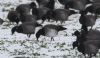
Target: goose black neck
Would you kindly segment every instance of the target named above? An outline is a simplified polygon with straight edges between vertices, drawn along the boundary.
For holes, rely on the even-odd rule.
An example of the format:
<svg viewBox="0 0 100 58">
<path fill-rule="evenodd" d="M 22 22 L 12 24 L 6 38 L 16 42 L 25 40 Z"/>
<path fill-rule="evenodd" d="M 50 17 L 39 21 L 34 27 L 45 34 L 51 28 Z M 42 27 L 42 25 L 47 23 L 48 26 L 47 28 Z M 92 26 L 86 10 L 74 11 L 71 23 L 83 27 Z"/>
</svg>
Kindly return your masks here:
<svg viewBox="0 0 100 58">
<path fill-rule="evenodd" d="M 38 9 L 36 8 L 32 8 L 32 14 L 38 16 Z"/>
</svg>

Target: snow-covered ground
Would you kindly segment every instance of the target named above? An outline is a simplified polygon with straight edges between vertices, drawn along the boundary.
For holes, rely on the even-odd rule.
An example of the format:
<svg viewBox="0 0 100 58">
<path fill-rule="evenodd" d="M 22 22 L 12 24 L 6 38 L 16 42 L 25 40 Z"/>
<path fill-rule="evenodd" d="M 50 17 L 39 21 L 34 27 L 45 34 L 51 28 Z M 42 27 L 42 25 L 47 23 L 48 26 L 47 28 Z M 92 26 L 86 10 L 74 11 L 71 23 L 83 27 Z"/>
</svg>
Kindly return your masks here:
<svg viewBox="0 0 100 58">
<path fill-rule="evenodd" d="M 29 39 L 25 34 L 17 33 L 17 32 L 13 35 L 11 35 L 11 29 L 14 25 L 15 26 L 15 24 L 13 25 L 10 25 L 7 19 L 8 10 L 10 10 L 12 8 L 16 8 L 16 6 L 23 3 L 28 3 L 32 1 L 30 0 L 0 0 L 0 18 L 4 19 L 6 22 L 2 25 L 0 27 L 0 57 L 3 58 L 18 58 L 16 57 L 23 58 L 84 58 L 82 54 L 81 56 L 81 52 L 80 54 L 75 48 L 73 51 L 72 46 L 72 42 L 75 41 L 76 37 L 74 36 L 72 36 L 72 34 L 75 30 L 79 30 L 81 27 L 81 26 L 78 21 L 78 20 L 80 16 L 80 14 L 71 15 L 69 18 L 68 22 L 67 20 L 66 23 L 65 22 L 64 27 L 68 28 L 67 29 L 67 30 L 59 32 L 59 33 L 56 38 L 55 36 L 54 39 L 56 41 L 50 41 L 52 40 L 48 37 L 41 36 L 41 38 L 39 38 L 39 42 L 36 41 L 36 39 L 35 35 L 32 35 Z M 100 19 L 98 18 L 94 27 L 95 30 L 95 28 L 99 30 L 100 30 Z M 49 22 L 45 21 L 43 25 L 50 24 L 52 24 Z M 59 8 L 59 6 L 56 2 L 56 6 L 58 6 L 55 8 Z M 35 29 L 37 30 L 36 31 L 40 28 L 39 27 Z M 53 24 L 57 24 L 54 22 L 51 23 Z M 44 39 L 45 37 L 46 39 L 46 40 Z"/>
</svg>

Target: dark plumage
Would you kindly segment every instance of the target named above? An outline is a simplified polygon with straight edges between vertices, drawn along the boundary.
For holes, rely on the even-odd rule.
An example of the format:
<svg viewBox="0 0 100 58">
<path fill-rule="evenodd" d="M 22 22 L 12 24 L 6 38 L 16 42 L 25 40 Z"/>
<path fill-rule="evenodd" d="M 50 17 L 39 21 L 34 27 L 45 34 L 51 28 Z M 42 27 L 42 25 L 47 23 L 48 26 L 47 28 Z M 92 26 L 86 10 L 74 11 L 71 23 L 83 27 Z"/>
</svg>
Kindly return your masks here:
<svg viewBox="0 0 100 58">
<path fill-rule="evenodd" d="M 0 25 L 2 25 L 4 21 L 4 20 L 0 18 Z"/>
<path fill-rule="evenodd" d="M 13 58 L 28 58 L 30 57 L 25 57 L 21 56 L 23 57 L 19 56 L 17 56 Z"/>
<path fill-rule="evenodd" d="M 75 35 L 77 37 L 76 41 L 74 41 L 72 45 L 74 50 L 75 47 L 78 47 L 79 42 L 78 42 L 81 35 L 79 31 L 77 30 L 71 35 Z"/>
<path fill-rule="evenodd" d="M 51 24 L 47 25 L 46 25 L 36 33 L 36 35 L 37 41 L 40 36 L 41 35 L 49 37 L 51 37 L 51 40 L 55 40 L 52 38 L 55 37 L 58 33 L 58 32 L 66 29 L 66 28 L 58 25 L 54 25 Z"/>
<path fill-rule="evenodd" d="M 79 34 L 80 36 L 80 33 L 77 29 L 72 35 L 78 36 Z"/>
<path fill-rule="evenodd" d="M 47 5 L 50 1 L 51 0 L 36 0 L 39 5 L 39 7 L 43 7 Z"/>
<path fill-rule="evenodd" d="M 81 15 L 79 21 L 81 25 L 82 23 L 82 28 L 81 29 L 87 30 L 87 27 L 91 26 L 91 30 L 96 21 L 97 17 L 97 15 L 96 14 L 92 15 L 94 14 L 90 15 L 86 15 L 84 10 L 83 12 L 82 10 Z"/>
<path fill-rule="evenodd" d="M 100 31 L 91 29 L 88 31 L 82 30 L 79 32 L 80 31 L 75 31 L 74 34 L 77 38 L 76 42 L 77 41 L 81 43 L 85 41 L 91 40 L 100 40 L 99 38 L 100 38 L 99 34 L 100 36 Z"/>
<path fill-rule="evenodd" d="M 65 5 L 72 0 L 58 0 L 61 4 Z"/>
<path fill-rule="evenodd" d="M 80 46 L 80 43 L 82 43 L 87 39 L 83 38 L 87 35 L 87 31 L 83 30 L 82 29 L 79 33 L 78 29 L 77 31 L 75 31 L 73 35 L 75 35 L 77 37 L 76 40 L 77 41 L 74 41 L 72 45 L 74 50 L 75 46 L 76 47 Z M 80 49 L 80 48 L 79 47 L 79 49 Z M 82 53 L 83 53 L 83 52 L 82 51 Z"/>
<path fill-rule="evenodd" d="M 35 33 L 35 28 L 38 26 L 42 26 L 39 24 L 34 23 L 36 24 L 33 23 L 35 22 L 26 22 L 18 26 L 13 27 L 11 31 L 13 35 L 15 31 L 19 33 L 27 34 L 28 37 L 30 37 L 30 35 Z"/>
<path fill-rule="evenodd" d="M 16 11 L 21 14 L 25 13 L 26 14 L 30 14 L 30 10 L 35 7 L 36 7 L 36 6 L 35 2 L 31 2 L 30 4 L 20 4 L 20 5 L 16 7 Z"/>
<path fill-rule="evenodd" d="M 46 7 L 50 9 L 54 9 L 55 1 L 53 0 L 36 0 L 39 5 L 39 8 L 44 7 Z"/>
<path fill-rule="evenodd" d="M 91 13 L 100 14 L 100 3 L 92 3 L 92 5 L 86 8 L 86 11 Z"/>
<path fill-rule="evenodd" d="M 89 30 L 86 37 L 88 41 L 89 40 L 91 39 L 94 40 L 100 40 L 100 36 L 98 35 L 100 35 L 100 31 L 96 30 Z"/>
<path fill-rule="evenodd" d="M 88 54 L 89 57 L 92 58 L 92 56 L 96 56 L 97 52 L 98 53 L 100 46 L 100 40 L 88 40 L 84 42 L 84 49 L 85 49 L 84 53 Z"/>
<path fill-rule="evenodd" d="M 22 23 L 27 22 L 32 22 L 36 23 L 37 17 L 36 15 L 26 14 L 24 14 L 20 16 L 20 19 Z"/>
<path fill-rule="evenodd" d="M 78 42 L 76 41 L 75 40 L 72 44 L 74 50 L 76 47 L 78 47 Z"/>
<path fill-rule="evenodd" d="M 16 22 L 18 24 L 20 20 L 20 14 L 15 11 L 9 11 L 9 12 L 7 16 L 8 20 L 11 22 Z"/>
<path fill-rule="evenodd" d="M 61 23 L 62 23 L 68 20 L 68 17 L 72 14 L 73 14 L 77 13 L 72 10 L 60 9 L 54 9 L 56 10 L 52 10 L 48 11 L 48 12 L 46 16 L 48 19 L 52 19 L 56 21 L 61 21 Z"/>
<path fill-rule="evenodd" d="M 46 7 L 41 7 L 43 8 L 33 8 L 32 10 L 32 14 L 37 16 L 37 20 L 43 19 L 42 20 L 44 21 L 46 18 L 45 17 L 47 13 L 50 9 Z"/>
<path fill-rule="evenodd" d="M 74 43 L 73 41 L 73 48 L 77 47 L 79 52 L 83 53 L 84 55 L 88 54 L 89 58 L 93 57 L 91 56 L 96 56 L 97 52 L 99 51 L 100 45 L 100 38 L 99 34 L 100 36 L 100 31 L 96 30 L 91 30 L 93 29 L 89 30 L 88 32 L 84 31 L 84 30 L 80 32 L 80 36 L 78 34 L 77 36 L 78 38 L 77 39 Z M 79 37 L 78 37 L 78 36 L 79 36 Z"/>
<path fill-rule="evenodd" d="M 77 31 L 75 31 L 73 35 L 75 35 L 77 37 L 76 40 L 77 41 L 74 41 L 72 45 L 74 50 L 75 47 L 77 47 L 77 50 L 83 54 L 85 55 L 84 50 L 85 50 L 83 44 L 84 40 L 85 41 L 84 37 L 84 33 L 83 32 L 85 31 L 81 31 L 80 33 L 77 29 Z"/>
<path fill-rule="evenodd" d="M 83 10 L 85 10 L 85 6 L 90 2 L 86 0 L 72 0 L 66 4 L 65 7 L 65 8 L 69 9 L 67 8 L 71 8 L 82 11 Z"/>
<path fill-rule="evenodd" d="M 55 7 L 55 0 L 50 0 L 49 2 L 45 7 L 49 8 L 50 9 L 54 9 Z"/>
</svg>

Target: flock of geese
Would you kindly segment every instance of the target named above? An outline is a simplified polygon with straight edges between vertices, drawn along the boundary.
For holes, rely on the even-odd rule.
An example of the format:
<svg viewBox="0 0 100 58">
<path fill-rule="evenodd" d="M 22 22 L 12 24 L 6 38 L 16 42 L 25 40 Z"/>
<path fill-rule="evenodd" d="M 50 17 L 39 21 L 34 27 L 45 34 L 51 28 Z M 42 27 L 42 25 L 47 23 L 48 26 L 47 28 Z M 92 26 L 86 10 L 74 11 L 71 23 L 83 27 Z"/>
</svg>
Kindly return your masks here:
<svg viewBox="0 0 100 58">
<path fill-rule="evenodd" d="M 36 0 L 37 4 L 38 2 L 39 7 L 38 8 L 35 2 L 32 2 L 28 4 L 21 4 L 17 6 L 15 10 L 11 11 L 9 11 L 7 18 L 8 18 L 10 22 L 14 22 L 16 23 L 16 27 L 15 25 L 11 30 L 12 34 L 14 34 L 14 32 L 23 33 L 23 34 L 27 34 L 28 38 L 29 37 L 32 35 L 30 34 L 35 34 L 36 35 L 37 41 L 39 41 L 39 37 L 42 35 L 44 36 L 51 37 L 51 40 L 54 40 L 53 36 L 54 38 L 58 33 L 60 31 L 66 30 L 67 27 L 63 27 L 62 24 L 63 22 L 64 24 L 66 20 L 67 21 L 69 16 L 73 14 L 77 14 L 77 13 L 81 14 L 80 18 L 79 19 L 80 24 L 82 25 L 81 27 L 81 31 L 76 30 L 73 34 L 74 35 L 77 37 L 76 41 L 74 41 L 72 45 L 73 47 L 73 49 L 77 47 L 77 50 L 85 55 L 88 54 L 88 57 L 91 58 L 92 56 L 96 56 L 97 52 L 99 51 L 100 45 L 100 31 L 92 29 L 93 25 L 95 24 L 96 20 L 97 19 L 99 14 L 100 14 L 100 0 L 58 0 L 60 4 L 61 4 L 65 7 L 62 9 L 55 9 L 55 2 L 57 1 L 53 0 Z M 50 20 L 56 21 L 56 22 L 60 21 L 61 24 L 60 25 L 48 24 L 44 26 L 41 25 L 43 24 L 45 20 L 49 20 L 47 21 L 50 22 Z M 39 26 L 43 27 L 39 30 L 38 30 L 36 34 L 35 33 L 35 28 Z M 42 23 L 41 24 L 36 21 L 38 20 L 42 20 Z M 1 18 L 0 21 L 1 25 L 4 22 Z M 78 12 L 74 11 L 74 9 L 80 11 Z M 91 14 L 89 15 L 86 13 L 90 12 Z M 91 4 L 90 6 L 86 6 L 89 4 Z M 19 24 L 19 22 L 22 22 L 22 24 Z M 89 30 L 88 27 L 91 27 Z"/>
</svg>

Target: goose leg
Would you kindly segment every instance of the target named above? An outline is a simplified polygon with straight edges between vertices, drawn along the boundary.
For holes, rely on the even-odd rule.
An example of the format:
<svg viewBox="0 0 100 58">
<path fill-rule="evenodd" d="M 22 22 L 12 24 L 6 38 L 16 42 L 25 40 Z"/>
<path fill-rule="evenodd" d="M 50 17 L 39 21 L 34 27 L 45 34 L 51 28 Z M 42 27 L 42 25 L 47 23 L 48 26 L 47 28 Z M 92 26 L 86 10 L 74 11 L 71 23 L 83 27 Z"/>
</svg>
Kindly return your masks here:
<svg viewBox="0 0 100 58">
<path fill-rule="evenodd" d="M 94 26 L 91 26 L 91 30 L 93 27 Z"/>
<path fill-rule="evenodd" d="M 55 38 L 51 37 L 51 41 L 54 41 L 54 39 Z"/>
<path fill-rule="evenodd" d="M 89 58 L 93 57 L 91 56 L 93 55 L 89 54 Z"/>
<path fill-rule="evenodd" d="M 28 38 L 28 33 L 27 36 Z"/>
<path fill-rule="evenodd" d="M 87 58 L 86 55 L 85 56 L 84 54 L 85 58 Z"/>
<path fill-rule="evenodd" d="M 42 22 L 43 24 L 46 19 L 46 17 L 42 17 Z"/>
<path fill-rule="evenodd" d="M 37 37 L 37 41 L 40 41 L 38 39 Z"/>
<path fill-rule="evenodd" d="M 61 26 L 63 23 L 63 21 L 61 21 Z"/>
<path fill-rule="evenodd" d="M 32 34 L 29 34 L 29 39 L 31 35 Z"/>
<path fill-rule="evenodd" d="M 30 39 L 31 34 L 27 34 L 27 35 Z"/>
<path fill-rule="evenodd" d="M 44 41 L 46 41 L 46 38 L 44 36 Z"/>
</svg>

